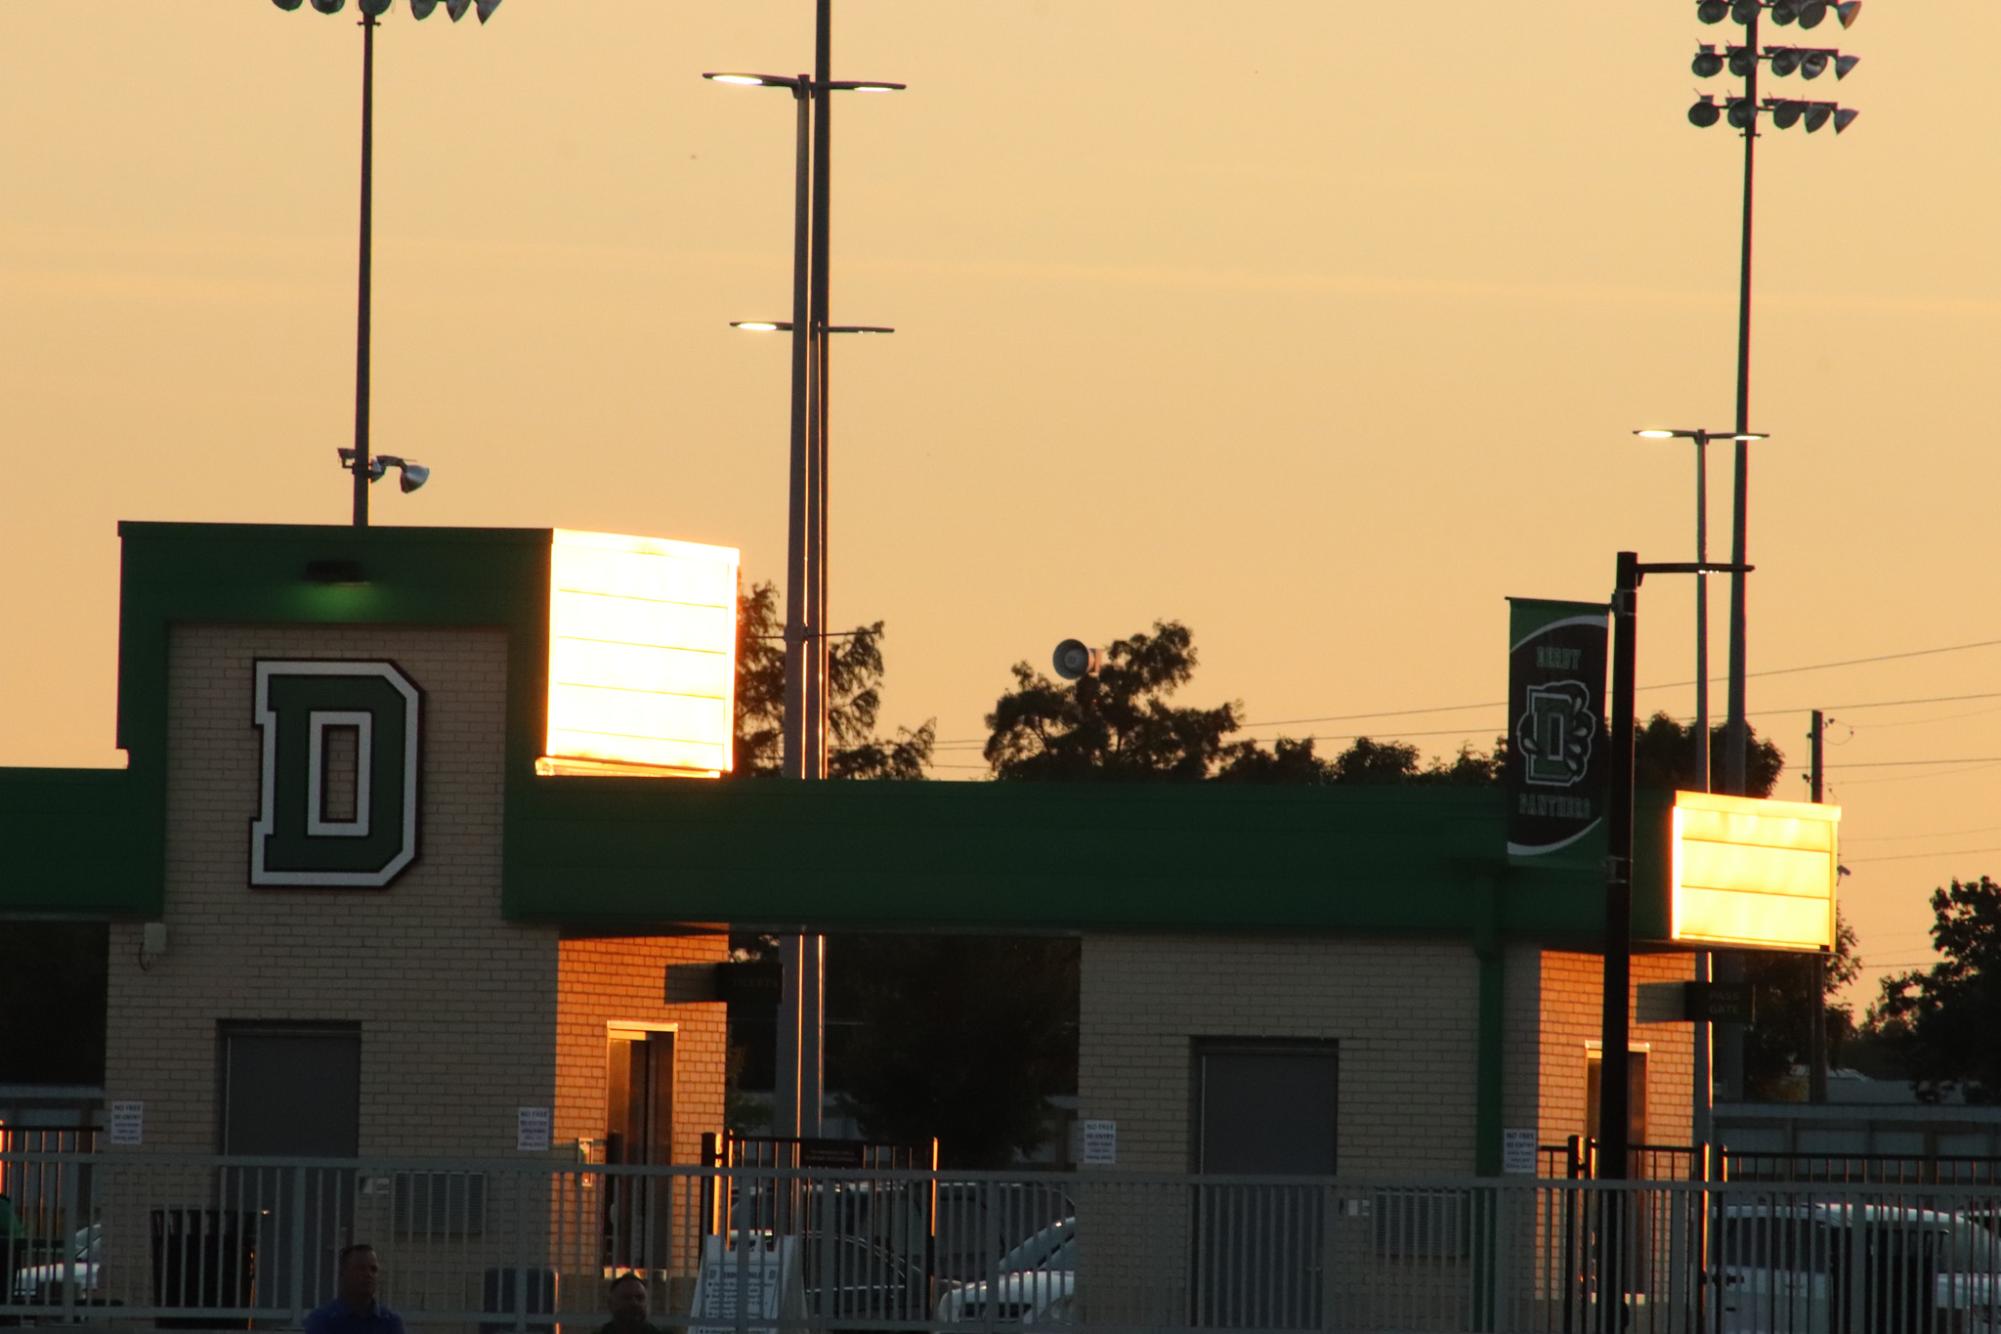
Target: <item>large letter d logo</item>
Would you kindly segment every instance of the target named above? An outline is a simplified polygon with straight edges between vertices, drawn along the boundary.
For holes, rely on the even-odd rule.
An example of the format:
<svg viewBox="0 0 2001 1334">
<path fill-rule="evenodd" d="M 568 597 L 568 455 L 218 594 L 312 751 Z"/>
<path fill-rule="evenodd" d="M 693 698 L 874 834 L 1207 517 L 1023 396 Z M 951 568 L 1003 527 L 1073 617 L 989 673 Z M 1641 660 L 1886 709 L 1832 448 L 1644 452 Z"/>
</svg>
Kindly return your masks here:
<svg viewBox="0 0 2001 1334">
<path fill-rule="evenodd" d="M 255 664 L 254 721 L 261 734 L 260 812 L 251 827 L 250 883 L 254 886 L 325 887 L 386 887 L 414 860 L 417 850 L 420 689 L 393 664 L 385 661 L 261 661 Z"/>
</svg>

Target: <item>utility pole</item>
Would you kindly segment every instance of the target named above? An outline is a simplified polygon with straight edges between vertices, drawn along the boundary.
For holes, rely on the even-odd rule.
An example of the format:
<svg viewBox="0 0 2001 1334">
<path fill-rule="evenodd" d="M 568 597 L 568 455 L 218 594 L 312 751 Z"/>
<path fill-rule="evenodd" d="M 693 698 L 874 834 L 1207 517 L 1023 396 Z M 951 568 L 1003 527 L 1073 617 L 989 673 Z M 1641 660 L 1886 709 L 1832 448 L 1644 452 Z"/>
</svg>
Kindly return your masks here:
<svg viewBox="0 0 2001 1334">
<path fill-rule="evenodd" d="M 1817 1106 L 1827 1101 L 1827 1068 L 1825 1008 L 1824 998 L 1826 955 L 1816 951 L 1808 958 L 1809 1070 L 1809 1101 Z M 1824 801 L 1823 768 L 1824 716 L 1820 709 L 1811 712 L 1809 784 L 1811 801 L 1817 804 Z"/>
</svg>

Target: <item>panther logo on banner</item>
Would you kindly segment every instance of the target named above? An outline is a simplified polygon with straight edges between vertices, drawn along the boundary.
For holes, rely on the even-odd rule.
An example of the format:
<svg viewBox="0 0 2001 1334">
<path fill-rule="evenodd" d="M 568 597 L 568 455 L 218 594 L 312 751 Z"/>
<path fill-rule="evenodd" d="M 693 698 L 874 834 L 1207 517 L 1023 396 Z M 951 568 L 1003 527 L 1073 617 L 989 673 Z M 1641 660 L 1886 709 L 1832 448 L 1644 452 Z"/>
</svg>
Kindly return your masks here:
<svg viewBox="0 0 2001 1334">
<path fill-rule="evenodd" d="M 1598 720 L 1591 708 L 1591 692 L 1584 682 L 1569 680 L 1527 687 L 1527 707 L 1515 725 L 1515 740 L 1526 758 L 1525 782 L 1537 786 L 1573 787 L 1586 777 Z"/>
<path fill-rule="evenodd" d="M 386 661 L 260 661 L 255 664 L 253 720 L 262 740 L 259 812 L 250 830 L 250 885 L 307 888 L 379 888 L 389 886 L 417 857 L 421 689 L 393 663 Z"/>
<path fill-rule="evenodd" d="M 1509 717 L 1511 740 L 1504 767 L 1508 806 L 1507 852 L 1513 857 L 1538 857 L 1574 848 L 1572 855 L 1586 854 L 1585 836 L 1604 820 L 1606 796 L 1605 747 L 1593 744 L 1601 734 L 1609 611 L 1604 605 L 1514 598 L 1511 602 Z"/>
</svg>

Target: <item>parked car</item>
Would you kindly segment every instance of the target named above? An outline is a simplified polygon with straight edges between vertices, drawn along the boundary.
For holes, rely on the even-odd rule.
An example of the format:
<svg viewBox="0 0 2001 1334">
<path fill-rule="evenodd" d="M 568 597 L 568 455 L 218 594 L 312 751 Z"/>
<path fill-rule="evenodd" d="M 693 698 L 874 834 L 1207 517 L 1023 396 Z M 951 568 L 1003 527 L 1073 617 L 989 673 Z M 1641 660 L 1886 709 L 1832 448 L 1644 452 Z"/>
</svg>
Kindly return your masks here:
<svg viewBox="0 0 2001 1334">
<path fill-rule="evenodd" d="M 1075 1275 L 1078 1244 L 1074 1215 L 1044 1227 L 1003 1254 L 997 1264 L 994 1284 L 984 1280 L 955 1285 L 941 1296 L 936 1314 L 941 1323 L 986 1321 L 991 1304 L 994 1322 L 1049 1325 L 1069 1323 L 1075 1296 Z"/>
<path fill-rule="evenodd" d="M 25 1267 L 14 1272 L 12 1290 L 13 1302 L 20 1304 L 60 1304 L 64 1299 L 64 1284 L 73 1281 L 76 1286 L 75 1302 L 80 1303 L 93 1302 L 97 1299 L 102 1239 L 102 1224 L 93 1223 L 77 1230 L 72 1238 L 68 1259 Z"/>
<path fill-rule="evenodd" d="M 1995 1277 L 2001 1270 L 2001 1237 L 1959 1213 L 1916 1207 L 1838 1202 L 1728 1203 L 1719 1210 L 1714 1235 L 1722 1334 L 1837 1334 L 1862 1330 L 1892 1334 L 1950 1328 L 1969 1334 L 2001 1334 L 2001 1292 Z"/>
</svg>

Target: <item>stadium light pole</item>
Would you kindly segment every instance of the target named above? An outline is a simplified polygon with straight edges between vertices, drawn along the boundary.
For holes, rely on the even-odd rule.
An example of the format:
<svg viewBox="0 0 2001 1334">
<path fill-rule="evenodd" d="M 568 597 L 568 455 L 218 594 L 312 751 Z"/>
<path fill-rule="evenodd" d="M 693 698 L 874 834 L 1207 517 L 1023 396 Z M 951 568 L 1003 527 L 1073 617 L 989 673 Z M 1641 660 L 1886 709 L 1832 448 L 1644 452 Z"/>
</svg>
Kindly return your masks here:
<svg viewBox="0 0 2001 1334">
<path fill-rule="evenodd" d="M 359 528 L 368 525 L 369 484 L 383 473 L 372 464 L 370 452 L 370 359 L 372 304 L 372 211 L 373 59 L 374 37 L 379 18 L 391 8 L 391 0 L 359 0 L 363 41 L 356 376 L 354 443 L 351 451 L 341 450 L 342 462 L 352 473 L 352 523 Z M 454 23 L 475 6 L 480 23 L 487 22 L 502 0 L 443 0 Z M 430 16 L 441 0 L 408 0 L 413 18 L 422 20 Z M 339 13 L 346 0 L 312 0 L 312 8 L 324 15 Z M 272 0 L 280 10 L 297 11 L 303 0 Z"/>
<path fill-rule="evenodd" d="M 787 547 L 783 772 L 789 778 L 812 781 L 827 776 L 830 699 L 828 644 L 828 335 L 836 332 L 889 333 L 887 326 L 833 326 L 828 319 L 831 146 L 830 94 L 837 91 L 876 93 L 902 91 L 906 85 L 890 81 L 834 80 L 831 76 L 831 0 L 816 0 L 815 74 L 792 76 L 708 72 L 703 77 L 720 83 L 786 88 L 796 103 L 793 306 L 791 321 L 738 321 L 738 328 L 792 333 L 792 385 Z M 801 931 L 780 936 L 781 989 L 775 1098 L 780 1136 L 794 1139 L 819 1134 L 823 1098 L 825 936 Z"/>
<path fill-rule="evenodd" d="M 1853 25 L 1861 9 L 1861 0 L 1696 0 L 1697 19 L 1711 26 L 1729 20 L 1744 28 L 1744 44 L 1719 53 L 1713 45 L 1700 45 L 1690 68 L 1701 79 L 1728 71 L 1745 79 L 1741 97 L 1728 98 L 1727 110 L 1705 93 L 1687 112 L 1689 121 L 1702 129 L 1726 119 L 1744 138 L 1735 406 L 1735 432 L 1749 434 L 1754 170 L 1758 116 L 1768 113 L 1781 131 L 1803 122 L 1810 134 L 1832 119 L 1838 136 L 1860 113 L 1832 102 L 1779 99 L 1759 102 L 1758 81 L 1760 64 L 1771 64 L 1773 75 L 1816 79 L 1831 66 L 1839 82 L 1852 71 L 1859 59 L 1827 48 L 1759 47 L 1760 20 L 1768 11 L 1775 25 L 1814 29 L 1832 15 L 1844 30 Z M 1728 656 L 1724 793 L 1746 795 L 1748 787 L 1747 664 L 1747 578 L 1748 440 L 1737 439 L 1733 453 L 1731 575 Z M 1743 1027 L 1734 1023 L 1721 1025 L 1717 1074 L 1727 1097 L 1742 1097 Z M 1725 951 L 1717 959 L 1722 980 L 1739 981 L 1743 967 L 1737 955 Z"/>
<path fill-rule="evenodd" d="M 1744 137 L 1736 388 L 1735 437 L 1749 436 L 1750 349 L 1755 144 L 1759 114 L 1771 114 L 1777 127 L 1784 130 L 1803 120 L 1809 133 L 1832 119 L 1839 134 L 1859 113 L 1834 103 L 1775 98 L 1760 105 L 1758 87 L 1759 65 L 1770 64 L 1775 75 L 1797 74 L 1811 81 L 1831 66 L 1838 80 L 1845 78 L 1859 60 L 1829 48 L 1759 47 L 1760 20 L 1768 11 L 1775 24 L 1811 30 L 1833 15 L 1844 29 L 1854 24 L 1862 5 L 1856 0 L 1697 0 L 1697 19 L 1709 25 L 1731 20 L 1745 29 L 1745 43 L 1720 54 L 1713 45 L 1700 46 L 1691 69 L 1704 79 L 1728 71 L 1745 79 L 1742 97 L 1729 99 L 1727 111 L 1706 94 L 1688 110 L 1691 123 L 1706 129 L 1725 117 Z M 1748 731 L 1746 725 L 1746 579 L 1749 440 L 1737 437 L 1733 454 L 1732 564 L 1738 567 L 1731 577 L 1725 792 L 1743 796 L 1748 785 Z"/>
<path fill-rule="evenodd" d="M 1708 689 L 1709 680 L 1707 570 L 1699 567 L 1696 573 L 1696 785 L 1704 792 L 1712 789 L 1710 765 L 1711 734 Z M 1632 434 L 1648 440 L 1685 439 L 1694 443 L 1696 464 L 1696 565 L 1704 568 L 1708 562 L 1706 452 L 1711 440 L 1730 440 L 1741 445 L 1768 438 L 1761 433 L 1681 428 L 1642 428 Z M 1693 1032 L 1692 1142 L 1699 1145 L 1710 1140 L 1713 1097 L 1711 1037 L 1708 1022 L 1698 1019 Z M 1707 949 L 1696 951 L 1693 958 L 1694 981 L 1704 985 L 1711 980 L 1711 955 Z"/>
</svg>

